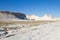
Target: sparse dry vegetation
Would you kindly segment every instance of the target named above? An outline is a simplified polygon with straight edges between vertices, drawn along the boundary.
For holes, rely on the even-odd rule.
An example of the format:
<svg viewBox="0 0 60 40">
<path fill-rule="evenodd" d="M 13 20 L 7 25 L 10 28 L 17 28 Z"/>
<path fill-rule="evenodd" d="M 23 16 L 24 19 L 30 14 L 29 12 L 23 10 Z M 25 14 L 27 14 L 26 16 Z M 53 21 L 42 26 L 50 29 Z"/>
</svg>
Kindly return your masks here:
<svg viewBox="0 0 60 40">
<path fill-rule="evenodd" d="M 35 24 L 46 23 L 42 21 L 11 21 L 9 22 L 0 22 L 0 25 L 4 25 L 15 24 L 31 24 L 34 25 Z"/>
<path fill-rule="evenodd" d="M 58 21 L 11 21 L 3 22 L 5 21 L 0 21 L 0 26 L 7 25 L 5 26 L 10 25 L 17 24 L 21 24 L 32 25 L 37 25 L 43 23 L 54 22 L 60 22 Z"/>
</svg>

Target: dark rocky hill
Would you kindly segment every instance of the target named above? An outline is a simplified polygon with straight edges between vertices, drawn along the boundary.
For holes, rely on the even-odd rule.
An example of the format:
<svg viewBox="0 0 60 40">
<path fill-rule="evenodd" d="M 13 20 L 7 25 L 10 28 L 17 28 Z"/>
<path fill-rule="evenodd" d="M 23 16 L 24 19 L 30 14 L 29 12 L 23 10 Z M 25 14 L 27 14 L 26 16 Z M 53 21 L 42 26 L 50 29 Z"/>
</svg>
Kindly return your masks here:
<svg viewBox="0 0 60 40">
<path fill-rule="evenodd" d="M 22 13 L 15 12 L 5 11 L 0 11 L 0 20 L 6 20 L 17 19 L 26 19 L 26 15 Z"/>
</svg>

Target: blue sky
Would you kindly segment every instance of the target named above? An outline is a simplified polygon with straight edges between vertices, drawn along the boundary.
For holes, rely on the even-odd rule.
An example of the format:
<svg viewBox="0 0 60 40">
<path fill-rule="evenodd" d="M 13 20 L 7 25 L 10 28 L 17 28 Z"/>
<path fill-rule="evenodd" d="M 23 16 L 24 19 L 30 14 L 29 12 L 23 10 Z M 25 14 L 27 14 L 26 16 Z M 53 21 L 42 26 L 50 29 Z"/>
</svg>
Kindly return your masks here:
<svg viewBox="0 0 60 40">
<path fill-rule="evenodd" d="M 16 12 L 20 12 L 26 14 L 30 14 L 28 15 L 34 14 L 40 16 L 42 16 L 46 14 L 50 14 L 54 17 L 60 17 L 60 0 L 0 0 L 0 10 L 12 11 Z"/>
</svg>

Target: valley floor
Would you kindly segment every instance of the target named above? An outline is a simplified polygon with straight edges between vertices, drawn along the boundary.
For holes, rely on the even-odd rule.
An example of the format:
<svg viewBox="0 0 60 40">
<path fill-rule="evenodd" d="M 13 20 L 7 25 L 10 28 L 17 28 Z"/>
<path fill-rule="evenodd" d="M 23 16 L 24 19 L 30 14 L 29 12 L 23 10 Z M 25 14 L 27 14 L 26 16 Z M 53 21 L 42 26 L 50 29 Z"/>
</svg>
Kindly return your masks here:
<svg viewBox="0 0 60 40">
<path fill-rule="evenodd" d="M 14 33 L 13 31 L 14 35 L 5 37 L 1 37 L 0 40 L 60 40 L 60 22 L 49 22 L 45 23 L 41 23 L 37 25 L 34 26 L 30 25 L 22 25 L 22 26 L 20 25 L 16 26 L 20 28 L 18 29 L 14 29 Z M 15 27 L 17 24 L 14 25 L 14 26 Z M 11 31 L 10 29 L 9 31 Z"/>
</svg>

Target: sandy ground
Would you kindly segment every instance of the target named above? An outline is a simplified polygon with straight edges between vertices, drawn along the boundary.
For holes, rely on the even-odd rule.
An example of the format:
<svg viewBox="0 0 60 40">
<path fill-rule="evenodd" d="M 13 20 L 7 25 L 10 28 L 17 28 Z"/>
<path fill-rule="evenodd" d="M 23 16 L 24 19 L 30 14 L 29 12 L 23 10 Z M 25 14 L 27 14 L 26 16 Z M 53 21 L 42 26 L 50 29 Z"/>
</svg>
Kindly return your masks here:
<svg viewBox="0 0 60 40">
<path fill-rule="evenodd" d="M 15 35 L 7 37 L 2 37 L 0 40 L 60 40 L 60 22 L 51 22 L 53 23 L 49 22 L 47 23 L 42 23 L 38 25 L 33 26 L 29 25 L 25 25 L 23 26 L 19 25 L 17 26 L 22 28 L 15 30 L 14 29 L 14 33 Z M 16 26 L 15 24 L 14 26 Z"/>
</svg>

